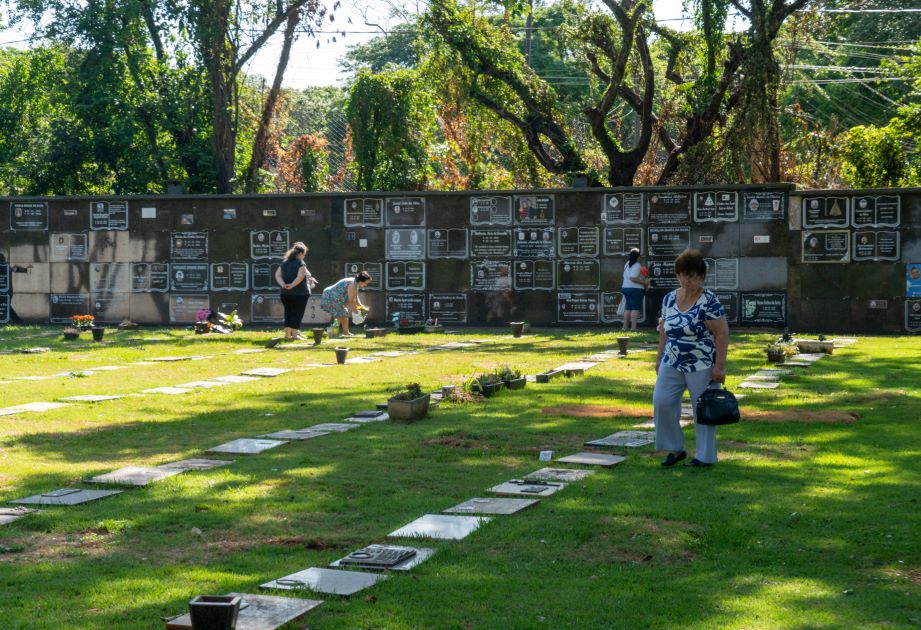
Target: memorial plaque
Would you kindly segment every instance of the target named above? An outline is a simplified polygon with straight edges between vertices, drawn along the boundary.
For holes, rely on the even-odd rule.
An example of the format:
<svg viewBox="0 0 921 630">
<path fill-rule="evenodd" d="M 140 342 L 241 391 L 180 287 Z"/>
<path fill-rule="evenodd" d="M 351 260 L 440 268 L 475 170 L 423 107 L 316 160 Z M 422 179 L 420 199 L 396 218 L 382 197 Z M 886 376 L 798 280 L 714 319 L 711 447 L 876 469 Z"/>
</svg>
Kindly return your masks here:
<svg viewBox="0 0 921 630">
<path fill-rule="evenodd" d="M 528 480 L 514 479 L 489 488 L 490 492 L 502 495 L 535 497 L 534 496 L 544 497 L 551 495 L 566 487 L 567 483 L 535 480 Z"/>
<path fill-rule="evenodd" d="M 257 437 L 272 439 L 294 441 L 302 441 L 319 437 L 325 436 L 330 434 L 330 432 L 312 431 L 302 431 L 283 430 L 261 435 Z"/>
<path fill-rule="evenodd" d="M 195 323 L 197 320 L 197 314 L 199 310 L 211 308 L 208 295 L 170 295 L 170 302 L 169 309 L 170 323 Z"/>
<path fill-rule="evenodd" d="M 388 293 L 386 296 L 386 316 L 388 320 L 393 320 L 395 314 L 399 314 L 399 319 L 411 322 L 426 322 L 426 296 L 422 294 L 394 293 Z"/>
<path fill-rule="evenodd" d="M 583 293 L 561 292 L 557 294 L 557 323 L 599 323 L 599 293 Z"/>
<path fill-rule="evenodd" d="M 473 291 L 499 291 L 511 288 L 510 266 L 510 262 L 506 261 L 490 260 L 479 260 L 472 261 L 470 270 L 471 276 L 471 281 L 470 286 Z"/>
<path fill-rule="evenodd" d="M 676 256 L 680 254 L 691 246 L 690 231 L 690 226 L 652 226 L 648 227 L 648 255 L 655 256 Z"/>
<path fill-rule="evenodd" d="M 786 193 L 781 191 L 742 191 L 742 221 L 755 222 L 784 221 L 786 217 L 786 210 L 787 202 Z"/>
<path fill-rule="evenodd" d="M 330 314 L 320 308 L 320 304 L 322 300 L 322 293 L 315 295 L 311 295 L 308 299 L 307 305 L 302 323 L 315 324 L 326 324 L 331 322 L 332 318 Z"/>
<path fill-rule="evenodd" d="M 162 468 L 177 469 L 185 471 L 196 470 L 196 471 L 205 470 L 209 470 L 218 467 L 233 464 L 233 460 L 196 459 L 186 459 L 161 465 L 157 468 Z"/>
<path fill-rule="evenodd" d="M 5 294 L 0 294 L 0 324 L 5 324 L 9 323 L 10 319 L 10 296 Z"/>
<path fill-rule="evenodd" d="M 44 231 L 48 229 L 48 223 L 49 217 L 48 204 L 45 202 L 11 202 L 10 207 L 10 229 L 16 231 Z"/>
<path fill-rule="evenodd" d="M 409 261 L 405 262 L 395 261 L 387 263 L 387 271 L 386 286 L 387 290 L 425 290 L 426 286 L 426 269 L 425 262 L 419 261 Z"/>
<path fill-rule="evenodd" d="M 206 260 L 208 257 L 208 234 L 205 232 L 171 232 L 171 258 L 179 260 Z"/>
<path fill-rule="evenodd" d="M 279 294 L 253 294 L 251 297 L 251 321 L 254 323 L 278 323 L 283 321 L 284 317 L 284 309 Z"/>
<path fill-rule="evenodd" d="M 741 325 L 763 325 L 782 328 L 786 322 L 786 293 L 763 292 L 757 293 L 742 293 L 741 294 Z"/>
<path fill-rule="evenodd" d="M 551 481 L 574 482 L 580 481 L 595 473 L 591 470 L 581 469 L 568 469 L 554 468 L 547 467 L 538 470 L 525 476 L 525 479 L 531 479 Z"/>
<path fill-rule="evenodd" d="M 688 224 L 690 220 L 690 204 L 691 196 L 689 192 L 675 191 L 653 192 L 647 194 L 648 222 L 652 224 Z"/>
<path fill-rule="evenodd" d="M 290 247 L 289 242 L 290 239 L 288 230 L 252 230 L 250 233 L 250 257 L 254 259 L 266 259 L 281 260 L 284 256 Z"/>
<path fill-rule="evenodd" d="M 274 630 L 302 617 L 311 610 L 321 605 L 323 601 L 284 597 L 266 596 L 232 592 L 228 596 L 238 596 L 242 599 L 241 606 L 236 622 L 235 630 Z M 190 614 L 186 613 L 167 621 L 166 630 L 193 630 Z"/>
<path fill-rule="evenodd" d="M 90 290 L 93 293 L 127 293 L 130 289 L 130 273 L 131 271 L 129 263 L 94 263 L 89 266 Z"/>
<path fill-rule="evenodd" d="M 553 258 L 554 254 L 554 232 L 553 228 L 516 228 L 514 231 L 514 256 L 517 258 Z"/>
<path fill-rule="evenodd" d="M 428 309 L 429 317 L 441 324 L 463 324 L 467 323 L 467 295 L 463 293 L 431 293 L 428 297 Z"/>
<path fill-rule="evenodd" d="M 724 308 L 727 324 L 738 324 L 739 308 L 739 294 L 736 292 L 718 290 L 713 292 Z"/>
<path fill-rule="evenodd" d="M 199 263 L 173 263 L 171 266 L 171 273 L 170 292 L 207 292 L 209 289 L 209 267 L 208 263 L 203 262 Z"/>
<path fill-rule="evenodd" d="M 348 423 L 321 423 L 298 431 L 303 432 L 324 432 L 329 433 L 333 432 L 338 433 L 344 433 L 359 427 L 361 425 Z"/>
<path fill-rule="evenodd" d="M 905 296 L 910 298 L 921 297 L 921 263 L 915 262 L 911 262 L 906 265 L 906 291 Z"/>
<path fill-rule="evenodd" d="M 10 501 L 10 503 L 19 504 L 60 505 L 76 505 L 112 496 L 122 493 L 122 490 L 86 490 L 74 488 L 64 488 L 20 499 Z"/>
<path fill-rule="evenodd" d="M 636 248 L 643 252 L 643 240 L 644 229 L 641 227 L 627 227 L 621 228 L 609 227 L 605 227 L 603 231 L 603 252 L 605 256 L 627 256 L 632 248 Z"/>
<path fill-rule="evenodd" d="M 406 571 L 415 567 L 431 557 L 436 551 L 431 548 L 423 548 L 392 545 L 381 545 L 373 544 L 354 552 L 345 557 L 331 563 L 329 567 L 347 566 L 375 570 Z"/>
<path fill-rule="evenodd" d="M 344 272 L 346 277 L 353 277 L 362 271 L 366 272 L 371 276 L 371 280 L 364 289 L 366 291 L 381 290 L 383 286 L 383 263 L 377 262 L 349 262 L 344 264 Z"/>
<path fill-rule="evenodd" d="M 90 230 L 128 230 L 128 201 L 94 201 L 90 203 Z"/>
<path fill-rule="evenodd" d="M 510 225 L 512 222 L 512 204 L 511 197 L 507 196 L 475 196 L 470 198 L 470 225 Z"/>
<path fill-rule="evenodd" d="M 900 233 L 896 230 L 889 231 L 883 230 L 855 230 L 853 234 L 853 261 L 878 261 L 883 260 L 896 261 L 900 259 Z"/>
<path fill-rule="evenodd" d="M 209 452 L 235 454 L 245 455 L 246 454 L 258 454 L 270 449 L 286 444 L 287 441 L 263 439 L 241 438 L 217 446 L 209 449 Z"/>
<path fill-rule="evenodd" d="M 850 232 L 846 230 L 830 230 L 812 231 L 802 230 L 802 263 L 845 263 L 850 262 Z"/>
<path fill-rule="evenodd" d="M 493 229 L 472 229 L 470 232 L 470 256 L 476 258 L 507 258 L 512 256 L 512 234 L 511 230 Z"/>
<path fill-rule="evenodd" d="M 558 286 L 559 290 L 598 290 L 600 286 L 600 262 L 595 259 L 567 259 L 557 261 L 558 273 L 557 272 Z"/>
<path fill-rule="evenodd" d="M 182 473 L 184 469 L 174 468 L 136 466 L 127 466 L 117 470 L 90 478 L 86 481 L 90 483 L 135 486 L 145 486 L 157 481 Z"/>
<path fill-rule="evenodd" d="M 211 291 L 249 291 L 249 271 L 248 264 L 244 262 L 223 262 L 221 263 L 211 263 Z"/>
<path fill-rule="evenodd" d="M 849 209 L 849 198 L 842 196 L 832 196 L 828 197 L 810 197 L 802 199 L 802 225 L 804 229 L 844 227 L 850 226 Z"/>
<path fill-rule="evenodd" d="M 516 290 L 545 290 L 549 291 L 555 289 L 555 260 L 519 260 L 513 264 L 513 285 Z"/>
<path fill-rule="evenodd" d="M 444 229 L 432 229 L 428 230 L 428 257 L 434 259 L 447 258 L 466 259 L 468 256 L 468 238 L 466 228 L 448 228 Z"/>
<path fill-rule="evenodd" d="M 417 537 L 450 540 L 457 540 L 462 539 L 472 533 L 483 524 L 490 521 L 491 517 L 458 516 L 427 514 L 390 533 L 388 537 L 397 538 L 404 537 L 413 538 Z"/>
<path fill-rule="evenodd" d="M 385 247 L 385 255 L 387 259 L 412 259 L 421 260 L 425 259 L 426 254 L 425 239 L 425 229 L 389 229 L 385 231 L 386 238 Z"/>
<path fill-rule="evenodd" d="M 345 227 L 383 227 L 383 212 L 384 204 L 382 198 L 346 198 L 344 205 L 344 223 Z"/>
<path fill-rule="evenodd" d="M 444 510 L 445 513 L 465 513 L 476 514 L 509 515 L 516 513 L 540 503 L 539 499 L 503 498 L 474 498 Z"/>
<path fill-rule="evenodd" d="M 85 233 L 52 233 L 50 236 L 50 261 L 55 262 L 82 261 L 88 260 L 88 235 Z"/>
<path fill-rule="evenodd" d="M 142 390 L 141 393 L 146 394 L 178 395 L 190 393 L 193 390 L 179 387 L 163 386 L 165 387 L 160 387 Z"/>
<path fill-rule="evenodd" d="M 624 318 L 622 314 L 618 314 L 617 310 L 623 297 L 622 293 L 618 292 L 605 292 L 601 294 L 601 307 L 600 318 L 602 323 L 609 323 L 622 322 Z M 642 300 L 638 323 L 645 323 L 646 319 L 646 300 Z"/>
<path fill-rule="evenodd" d="M 705 192 L 695 192 L 694 197 L 694 221 L 699 223 L 708 222 L 733 222 L 738 220 L 738 191 L 707 191 Z"/>
<path fill-rule="evenodd" d="M 555 198 L 551 195 L 515 195 L 513 198 L 514 218 L 516 223 L 532 225 L 553 225 L 555 218 Z"/>
<path fill-rule="evenodd" d="M 616 193 L 604 195 L 601 219 L 603 224 L 638 224 L 643 222 L 644 197 L 642 193 Z"/>
<path fill-rule="evenodd" d="M 624 461 L 626 461 L 627 457 L 600 453 L 590 452 L 581 452 L 575 454 L 557 459 L 557 462 L 590 465 L 596 465 L 604 467 L 611 467 Z"/>
<path fill-rule="evenodd" d="M 112 323 L 118 323 L 129 318 L 129 293 L 104 292 L 90 294 L 92 307 L 91 314 L 95 317 L 97 322 Z"/>
<path fill-rule="evenodd" d="M 131 291 L 140 293 L 153 292 L 167 292 L 169 289 L 170 272 L 168 263 L 131 263 Z"/>
<path fill-rule="evenodd" d="M 586 446 L 602 447 L 613 446 L 618 446 L 635 448 L 644 446 L 655 443 L 655 434 L 652 432 L 625 430 L 627 431 L 618 431 L 606 437 L 584 442 Z"/>
<path fill-rule="evenodd" d="M 901 199 L 899 195 L 891 196 L 860 196 L 852 199 L 852 226 L 856 228 L 867 227 L 900 227 L 900 203 Z"/>
<path fill-rule="evenodd" d="M 704 284 L 705 288 L 727 290 L 738 290 L 739 286 L 739 259 L 735 258 L 723 258 L 717 259 L 705 258 L 705 262 L 707 266 L 707 275 Z"/>
<path fill-rule="evenodd" d="M 276 272 L 280 266 L 280 262 L 254 262 L 251 267 L 252 273 L 251 287 L 253 291 L 268 290 L 278 290 L 279 286 L 275 279 Z"/>
<path fill-rule="evenodd" d="M 559 228 L 559 244 L 558 251 L 560 257 L 597 257 L 599 253 L 599 227 L 568 227 L 566 228 Z"/>
<path fill-rule="evenodd" d="M 4 262 L 0 262 L 0 294 L 4 294 L 9 293 L 11 287 L 10 276 L 10 267 L 8 263 Z"/>
<path fill-rule="evenodd" d="M 60 294 L 54 293 L 49 295 L 50 303 L 50 323 L 71 323 L 70 318 L 75 315 L 85 315 L 90 313 L 89 295 L 84 293 L 72 293 Z"/>
<path fill-rule="evenodd" d="M 905 330 L 908 332 L 921 332 L 921 299 L 906 299 L 905 304 Z"/>
<path fill-rule="evenodd" d="M 386 198 L 386 226 L 391 227 L 409 226 L 416 227 L 424 227 L 426 224 L 426 206 L 424 197 L 395 197 L 397 198 Z"/>
<path fill-rule="evenodd" d="M 383 574 L 320 568 L 310 568 L 260 585 L 261 588 L 287 590 L 292 589 L 308 589 L 320 593 L 348 596 L 371 586 L 389 577 Z"/>
</svg>

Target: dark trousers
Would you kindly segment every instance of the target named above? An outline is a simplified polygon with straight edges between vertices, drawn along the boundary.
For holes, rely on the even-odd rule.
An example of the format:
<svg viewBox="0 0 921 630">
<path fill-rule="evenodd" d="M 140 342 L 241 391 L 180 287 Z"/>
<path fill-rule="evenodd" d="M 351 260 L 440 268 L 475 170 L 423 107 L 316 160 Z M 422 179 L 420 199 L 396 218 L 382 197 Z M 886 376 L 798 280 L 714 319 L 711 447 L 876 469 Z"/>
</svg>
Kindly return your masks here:
<svg viewBox="0 0 921 630">
<path fill-rule="evenodd" d="M 309 296 L 307 295 L 290 295 L 282 294 L 280 297 L 284 310 L 284 326 L 287 328 L 299 329 L 304 316 Z"/>
</svg>

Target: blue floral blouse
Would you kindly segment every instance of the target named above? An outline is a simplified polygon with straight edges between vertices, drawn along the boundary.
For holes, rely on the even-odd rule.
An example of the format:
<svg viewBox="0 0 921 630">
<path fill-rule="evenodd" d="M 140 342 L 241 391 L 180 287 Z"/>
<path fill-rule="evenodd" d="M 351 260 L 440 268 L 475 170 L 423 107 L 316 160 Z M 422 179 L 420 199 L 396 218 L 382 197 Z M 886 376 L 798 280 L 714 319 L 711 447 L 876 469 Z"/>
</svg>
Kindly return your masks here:
<svg viewBox="0 0 921 630">
<path fill-rule="evenodd" d="M 683 312 L 678 309 L 676 301 L 676 290 L 669 293 L 663 298 L 661 319 L 666 338 L 666 342 L 662 362 L 681 372 L 694 372 L 712 368 L 715 357 L 715 345 L 713 336 L 704 324 L 708 320 L 714 320 L 724 316 L 725 312 L 715 293 L 705 288 L 703 292 L 693 305 Z"/>
</svg>

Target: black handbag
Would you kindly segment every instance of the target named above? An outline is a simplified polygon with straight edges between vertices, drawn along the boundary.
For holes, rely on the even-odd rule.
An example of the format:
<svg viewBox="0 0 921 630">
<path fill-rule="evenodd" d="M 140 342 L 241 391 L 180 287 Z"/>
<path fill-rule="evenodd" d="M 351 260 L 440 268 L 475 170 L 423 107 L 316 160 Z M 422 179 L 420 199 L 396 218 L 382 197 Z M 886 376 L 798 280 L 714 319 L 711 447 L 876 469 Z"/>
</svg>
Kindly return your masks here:
<svg viewBox="0 0 921 630">
<path fill-rule="evenodd" d="M 698 397 L 696 409 L 696 420 L 698 424 L 716 426 L 740 422 L 740 414 L 737 400 L 733 394 L 727 390 L 720 388 L 708 388 Z"/>
</svg>

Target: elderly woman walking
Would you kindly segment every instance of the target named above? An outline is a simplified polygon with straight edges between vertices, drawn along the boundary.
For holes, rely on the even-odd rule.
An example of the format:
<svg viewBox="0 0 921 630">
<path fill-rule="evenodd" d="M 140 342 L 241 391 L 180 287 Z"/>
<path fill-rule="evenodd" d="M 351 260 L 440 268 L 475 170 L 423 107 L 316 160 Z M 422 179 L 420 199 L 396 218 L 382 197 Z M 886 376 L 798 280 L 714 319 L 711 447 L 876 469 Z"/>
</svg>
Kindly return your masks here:
<svg viewBox="0 0 921 630">
<path fill-rule="evenodd" d="M 665 295 L 663 300 L 659 326 L 659 340 L 656 367 L 657 377 L 653 396 L 656 449 L 668 452 L 661 465 L 669 467 L 686 458 L 683 433 L 680 426 L 681 400 L 685 390 L 689 391 L 695 415 L 697 398 L 712 382 L 721 383 L 725 381 L 726 358 L 728 343 L 728 328 L 723 307 L 713 292 L 703 287 L 707 271 L 706 262 L 698 250 L 686 250 L 675 260 L 675 271 L 681 287 Z M 710 467 L 716 462 L 716 426 L 699 425 L 695 420 L 696 455 L 686 465 L 696 467 Z"/>
</svg>

